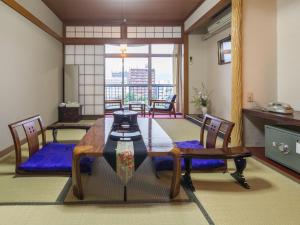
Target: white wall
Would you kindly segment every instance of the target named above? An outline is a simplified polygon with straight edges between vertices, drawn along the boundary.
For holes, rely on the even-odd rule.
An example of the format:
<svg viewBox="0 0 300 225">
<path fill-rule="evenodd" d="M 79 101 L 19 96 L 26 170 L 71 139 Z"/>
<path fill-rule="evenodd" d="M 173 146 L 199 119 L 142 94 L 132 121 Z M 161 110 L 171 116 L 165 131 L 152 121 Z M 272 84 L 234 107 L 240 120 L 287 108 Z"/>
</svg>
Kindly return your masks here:
<svg viewBox="0 0 300 225">
<path fill-rule="evenodd" d="M 210 112 L 214 115 L 218 116 L 225 119 L 230 120 L 231 118 L 231 100 L 232 66 L 230 62 L 230 64 L 220 65 L 218 63 L 218 49 L 217 42 L 222 39 L 229 36 L 231 33 L 231 29 L 227 29 L 205 41 L 207 48 L 207 55 L 208 59 L 207 64 L 208 70 L 207 77 L 208 75 L 207 83 L 208 89 L 212 91 L 211 96 Z"/>
<path fill-rule="evenodd" d="M 244 32 L 243 49 L 243 55 L 244 103 L 245 108 L 251 106 L 246 99 L 248 93 L 253 93 L 254 99 L 259 105 L 264 106 L 270 101 L 276 100 L 289 103 L 297 110 L 300 110 L 300 99 L 299 101 L 300 90 L 298 86 L 300 79 L 299 73 L 300 69 L 299 57 L 300 47 L 298 43 L 300 39 L 299 21 L 300 21 L 300 0 L 247 0 L 243 2 L 244 9 L 243 34 Z"/>
<path fill-rule="evenodd" d="M 63 53 L 62 44 L 52 37 L 34 25 L 29 21 L 6 5 L 1 0 L 0 5 L 0 70 L 0 101 L 1 105 L 0 116 L 0 128 L 1 132 L 0 139 L 0 150 L 5 148 L 13 144 L 7 124 L 37 114 L 41 114 L 46 124 L 49 124 L 57 121 L 57 104 L 62 100 L 62 85 Z"/>
<path fill-rule="evenodd" d="M 210 100 L 209 112 L 217 116 L 230 120 L 231 116 L 231 76 L 232 72 L 231 68 L 231 64 L 219 65 L 218 62 L 218 49 L 217 42 L 225 37 L 229 36 L 230 32 L 230 28 L 223 31 L 207 40 L 203 41 L 201 39 L 201 35 L 189 35 L 189 55 L 193 57 L 193 64 L 189 66 L 189 85 L 190 89 L 189 91 L 190 101 L 192 100 L 192 96 L 196 94 L 192 91 L 192 87 L 200 88 L 202 81 L 211 93 Z M 196 109 L 192 103 L 190 103 L 190 113 L 197 113 Z"/>
<path fill-rule="evenodd" d="M 271 101 L 277 100 L 277 60 L 276 43 L 277 39 L 276 24 L 276 0 L 245 0 L 243 3 L 243 78 L 244 98 L 243 96 L 244 107 L 250 107 L 253 105 L 247 102 L 247 95 L 252 92 L 254 99 L 259 105 L 264 106 Z"/>
<path fill-rule="evenodd" d="M 277 48 L 278 82 L 278 100 L 284 102 L 290 103 L 295 110 L 300 110 L 300 67 L 299 58 L 300 47 L 299 43 L 300 39 L 300 28 L 299 24 L 300 18 L 300 0 L 277 0 Z"/>
<path fill-rule="evenodd" d="M 189 35 L 189 56 L 192 57 L 192 64 L 189 64 L 189 113 L 192 114 L 197 114 L 200 112 L 195 107 L 193 103 L 191 103 L 192 99 L 192 98 L 195 94 L 193 88 L 198 88 L 198 90 L 201 86 L 201 83 L 207 83 L 207 62 L 206 51 L 206 47 L 205 43 L 201 39 L 201 35 L 200 35 L 193 34 Z"/>
</svg>

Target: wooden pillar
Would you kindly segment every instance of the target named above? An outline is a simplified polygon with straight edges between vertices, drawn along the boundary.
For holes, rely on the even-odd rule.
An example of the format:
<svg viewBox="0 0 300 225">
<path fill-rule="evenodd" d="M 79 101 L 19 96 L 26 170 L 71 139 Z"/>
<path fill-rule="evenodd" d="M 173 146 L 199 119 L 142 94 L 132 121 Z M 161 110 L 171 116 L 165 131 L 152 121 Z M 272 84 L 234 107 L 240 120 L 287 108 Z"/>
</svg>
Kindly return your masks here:
<svg viewBox="0 0 300 225">
<path fill-rule="evenodd" d="M 184 115 L 188 114 L 189 112 L 189 34 L 187 33 L 185 33 L 183 38 L 184 40 L 184 78 L 183 82 L 184 94 Z"/>
<path fill-rule="evenodd" d="M 232 146 L 242 145 L 242 131 L 243 127 L 242 122 L 243 93 L 242 78 L 242 0 L 232 0 L 232 99 L 231 120 L 235 123 L 235 127 L 232 133 Z"/>
</svg>

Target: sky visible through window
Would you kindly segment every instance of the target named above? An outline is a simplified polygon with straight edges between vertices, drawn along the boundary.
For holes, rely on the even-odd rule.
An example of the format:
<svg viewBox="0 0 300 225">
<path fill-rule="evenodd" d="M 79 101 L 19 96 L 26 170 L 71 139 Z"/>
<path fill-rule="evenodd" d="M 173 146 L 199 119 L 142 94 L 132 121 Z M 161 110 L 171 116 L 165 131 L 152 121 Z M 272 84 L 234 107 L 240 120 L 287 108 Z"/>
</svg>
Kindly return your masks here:
<svg viewBox="0 0 300 225">
<path fill-rule="evenodd" d="M 154 76 L 154 81 L 152 77 L 152 83 L 161 84 L 173 84 L 173 57 L 151 57 L 150 60 L 152 60 L 152 76 Z M 121 84 L 122 80 L 122 58 L 106 58 L 105 67 L 105 75 L 106 83 L 117 83 Z M 142 57 L 128 57 L 124 59 L 124 83 L 130 83 L 128 80 L 128 74 L 130 74 L 130 70 L 134 70 L 137 74 L 137 69 L 141 71 L 142 77 L 148 70 L 148 58 Z M 154 54 L 169 54 L 169 55 L 174 53 L 174 44 L 160 44 L 158 45 L 151 45 L 151 53 Z M 129 45 L 127 48 L 127 54 L 149 54 L 149 45 Z M 120 54 L 120 45 L 105 45 L 105 52 L 108 54 Z"/>
</svg>

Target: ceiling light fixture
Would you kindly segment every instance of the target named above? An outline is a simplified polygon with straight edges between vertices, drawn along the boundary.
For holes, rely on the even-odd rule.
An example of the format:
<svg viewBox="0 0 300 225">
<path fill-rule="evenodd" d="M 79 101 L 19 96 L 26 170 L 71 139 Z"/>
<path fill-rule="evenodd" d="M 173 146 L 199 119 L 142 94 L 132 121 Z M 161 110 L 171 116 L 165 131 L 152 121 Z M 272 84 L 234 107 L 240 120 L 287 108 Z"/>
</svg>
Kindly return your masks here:
<svg viewBox="0 0 300 225">
<path fill-rule="evenodd" d="M 121 44 L 120 47 L 121 57 L 124 58 L 127 56 L 127 44 Z"/>
</svg>

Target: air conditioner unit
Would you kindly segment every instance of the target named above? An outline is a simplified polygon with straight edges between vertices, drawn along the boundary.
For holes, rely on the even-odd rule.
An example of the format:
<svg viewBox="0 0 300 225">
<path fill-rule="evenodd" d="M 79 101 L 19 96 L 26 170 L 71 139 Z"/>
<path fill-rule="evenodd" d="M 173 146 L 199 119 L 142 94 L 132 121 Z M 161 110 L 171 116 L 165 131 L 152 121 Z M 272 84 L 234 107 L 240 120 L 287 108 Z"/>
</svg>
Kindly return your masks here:
<svg viewBox="0 0 300 225">
<path fill-rule="evenodd" d="M 207 27 L 207 33 L 202 36 L 202 40 L 206 40 L 213 36 L 214 35 L 225 29 L 230 27 L 231 25 L 231 15 L 232 17 L 231 11 L 225 14 L 221 17 L 215 20 L 212 24 Z"/>
</svg>

